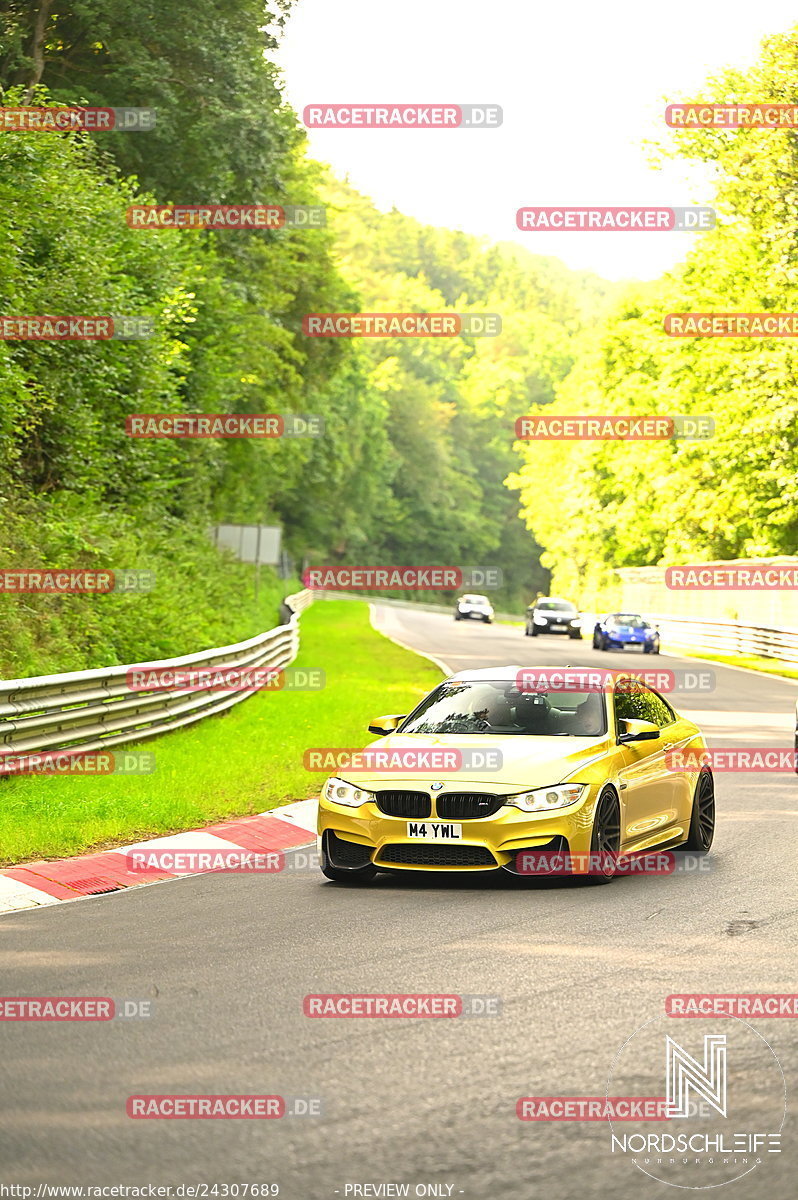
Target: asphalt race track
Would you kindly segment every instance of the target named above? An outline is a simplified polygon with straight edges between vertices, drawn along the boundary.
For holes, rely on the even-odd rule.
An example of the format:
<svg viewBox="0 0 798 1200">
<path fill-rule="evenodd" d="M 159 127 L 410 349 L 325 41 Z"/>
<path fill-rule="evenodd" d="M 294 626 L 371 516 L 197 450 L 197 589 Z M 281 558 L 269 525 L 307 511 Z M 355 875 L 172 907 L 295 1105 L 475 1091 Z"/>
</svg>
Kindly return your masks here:
<svg viewBox="0 0 798 1200">
<path fill-rule="evenodd" d="M 276 1184 L 289 1200 L 389 1194 L 350 1186 L 396 1183 L 437 1186 L 428 1195 L 493 1198 L 660 1197 L 669 1194 L 622 1155 L 610 1153 L 606 1123 L 521 1123 L 515 1103 L 522 1096 L 604 1096 L 612 1060 L 622 1045 L 646 1020 L 661 1016 L 668 993 L 795 993 L 798 831 L 798 776 L 762 773 L 717 775 L 718 823 L 709 871 L 625 878 L 595 889 L 573 881 L 383 876 L 363 890 L 329 884 L 312 868 L 265 876 L 207 875 L 0 917 L 0 961 L 3 995 L 88 995 L 154 1000 L 152 1017 L 100 1023 L 5 1023 L 0 1027 L 1 1157 L 6 1178 L 35 1184 Z M 633 652 L 603 653 L 556 635 L 527 640 L 519 628 L 460 623 L 441 615 L 381 607 L 376 620 L 390 635 L 459 669 L 493 664 L 630 666 Z M 665 655 L 644 665 L 715 671 L 716 689 L 672 697 L 676 706 L 699 722 L 713 746 L 790 746 L 798 684 Z M 318 993 L 453 993 L 501 997 L 500 1016 L 449 1020 L 311 1019 L 303 1015 L 303 996 Z M 252 1093 L 321 1099 L 322 1114 L 269 1121 L 132 1120 L 125 1114 L 126 1097 L 142 1093 Z M 729 1189 L 735 1200 L 793 1198 L 798 1157 L 789 1117 L 782 1149 Z M 767 1018 L 752 1022 L 778 1056 L 792 1096 L 798 1084 L 796 1020 Z M 671 1021 L 677 1037 L 695 1022 Z"/>
</svg>

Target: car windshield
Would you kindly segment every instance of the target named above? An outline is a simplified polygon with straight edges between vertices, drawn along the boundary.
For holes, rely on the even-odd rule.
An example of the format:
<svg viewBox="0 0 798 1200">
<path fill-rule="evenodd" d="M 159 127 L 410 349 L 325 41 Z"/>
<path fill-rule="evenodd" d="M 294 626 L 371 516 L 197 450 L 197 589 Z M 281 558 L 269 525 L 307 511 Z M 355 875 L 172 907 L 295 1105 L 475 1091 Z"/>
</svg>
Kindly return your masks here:
<svg viewBox="0 0 798 1200">
<path fill-rule="evenodd" d="M 648 624 L 639 614 L 615 614 L 611 619 L 616 625 L 623 626 L 631 626 L 647 628 Z"/>
<path fill-rule="evenodd" d="M 553 600 L 545 600 L 537 603 L 536 607 L 541 610 L 546 611 L 571 612 L 576 612 L 575 606 L 569 602 Z"/>
<path fill-rule="evenodd" d="M 599 692 L 555 691 L 521 692 L 514 680 L 481 680 L 475 681 L 447 681 L 434 690 L 408 718 L 400 729 L 400 733 L 439 734 L 471 734 L 596 737 L 605 734 L 607 727 L 604 695 Z"/>
<path fill-rule="evenodd" d="M 488 604 L 488 600 L 486 596 L 478 595 L 464 595 L 461 599 L 461 603 L 478 604 Z"/>
</svg>

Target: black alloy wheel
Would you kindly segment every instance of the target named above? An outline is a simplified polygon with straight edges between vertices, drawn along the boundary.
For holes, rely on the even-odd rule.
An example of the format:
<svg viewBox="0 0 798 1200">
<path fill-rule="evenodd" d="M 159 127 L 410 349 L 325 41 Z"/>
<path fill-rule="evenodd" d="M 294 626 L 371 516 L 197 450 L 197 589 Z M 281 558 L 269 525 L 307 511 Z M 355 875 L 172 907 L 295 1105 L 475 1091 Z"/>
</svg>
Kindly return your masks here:
<svg viewBox="0 0 798 1200">
<path fill-rule="evenodd" d="M 695 792 L 688 838 L 681 848 L 698 854 L 706 854 L 712 845 L 715 823 L 715 806 L 714 781 L 710 771 L 705 767 L 700 773 Z"/>
<path fill-rule="evenodd" d="M 620 805 L 614 792 L 608 789 L 603 792 L 598 801 L 594 817 L 590 854 L 589 872 L 585 879 L 593 884 L 604 884 L 610 882 L 615 874 L 620 850 L 621 838 Z"/>
</svg>

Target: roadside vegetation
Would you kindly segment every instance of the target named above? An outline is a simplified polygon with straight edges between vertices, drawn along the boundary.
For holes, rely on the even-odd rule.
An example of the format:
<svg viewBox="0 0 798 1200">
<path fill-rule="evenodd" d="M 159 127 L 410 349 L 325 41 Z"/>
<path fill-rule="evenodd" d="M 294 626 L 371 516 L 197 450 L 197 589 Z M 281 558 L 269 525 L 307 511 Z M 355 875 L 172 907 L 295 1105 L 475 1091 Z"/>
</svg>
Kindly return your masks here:
<svg viewBox="0 0 798 1200">
<path fill-rule="evenodd" d="M 3 314 L 124 315 L 150 318 L 154 334 L 130 342 L 0 340 L 0 566 L 138 568 L 156 572 L 152 599 L 0 596 L 0 674 L 7 677 L 174 655 L 251 634 L 271 625 L 279 584 L 272 578 L 267 614 L 248 603 L 252 572 L 206 551 L 207 532 L 217 521 L 278 523 L 295 562 L 500 564 L 507 581 L 498 603 L 520 602 L 546 579 L 534 541 L 518 519 L 518 500 L 501 482 L 513 465 L 512 422 L 532 405 L 549 403 L 574 361 L 580 331 L 595 321 L 611 287 L 551 260 L 380 211 L 307 157 L 303 126 L 281 95 L 281 78 L 271 58 L 291 0 L 229 0 L 221 14 L 213 0 L 145 1 L 133 10 L 112 0 L 66 0 L 41 8 L 13 1 L 0 21 L 0 102 L 3 106 L 80 104 L 155 108 L 156 126 L 145 132 L 0 132 L 0 310 Z M 396 309 L 498 311 L 505 325 L 501 338 L 357 341 L 306 337 L 301 330 L 306 312 Z M 126 436 L 125 417 L 151 412 L 313 413 L 324 419 L 325 437 L 266 440 L 143 440 Z M 125 215 L 131 203 L 325 204 L 327 227 L 238 231 L 131 229 Z"/>
<path fill-rule="evenodd" d="M 319 690 L 263 692 L 241 703 L 224 716 L 206 719 L 193 728 L 122 749 L 154 752 L 157 770 L 149 775 L 67 777 L 47 775 L 19 776 L 0 781 L 0 866 L 36 859 L 66 856 L 195 827 L 225 818 L 261 812 L 291 801 L 316 796 L 327 774 L 306 770 L 302 759 L 308 747 L 362 747 L 375 739 L 367 731 L 368 722 L 376 716 L 409 711 L 442 676 L 434 664 L 394 644 L 372 628 L 366 602 L 332 601 L 313 605 L 301 617 L 301 648 L 296 667 L 324 670 L 327 685 Z"/>
<path fill-rule="evenodd" d="M 791 312 L 798 310 L 795 149 L 791 130 L 675 130 L 661 151 L 713 168 L 719 226 L 701 237 L 685 234 L 685 263 L 653 284 L 614 285 L 509 242 L 498 244 L 385 211 L 308 156 L 304 129 L 283 96 L 274 50 L 293 0 L 198 0 L 121 5 L 112 0 L 63 0 L 44 7 L 10 0 L 0 21 L 0 105 L 141 106 L 158 112 L 148 132 L 0 132 L 0 313 L 130 315 L 152 319 L 153 336 L 132 341 L 62 342 L 0 340 L 0 567 L 130 567 L 155 572 L 155 592 L 108 597 L 0 595 L 0 674 L 5 678 L 181 654 L 253 634 L 273 624 L 279 595 L 292 587 L 265 573 L 260 605 L 253 604 L 252 570 L 216 553 L 207 534 L 217 521 L 278 523 L 295 564 L 438 564 L 500 566 L 506 583 L 492 598 L 498 610 L 521 612 L 535 593 L 552 591 L 596 610 L 614 604 L 613 568 L 750 555 L 793 554 L 798 550 L 798 429 L 796 340 L 668 338 L 662 324 L 668 312 L 725 310 Z M 703 441 L 513 444 L 515 418 L 544 411 L 555 413 L 680 413 L 714 417 L 716 435 Z M 301 322 L 309 311 L 499 312 L 502 335 L 448 339 L 346 339 L 306 337 Z M 324 204 L 326 227 L 240 231 L 131 229 L 124 213 L 133 203 Z M 326 434 L 311 438 L 142 440 L 125 435 L 125 417 L 144 412 L 317 414 Z M 705 99 L 798 102 L 798 31 L 767 38 L 757 65 L 707 82 Z"/>
<path fill-rule="evenodd" d="M 798 312 L 798 230 L 795 219 L 798 173 L 794 131 L 787 129 L 710 129 L 666 131 L 663 124 L 663 153 L 710 167 L 715 184 L 716 229 L 690 242 L 684 264 L 654 283 L 630 285 L 608 317 L 584 339 L 584 350 L 569 377 L 558 387 L 551 413 L 643 414 L 648 413 L 706 415 L 715 419 L 715 435 L 700 441 L 540 443 L 523 448 L 524 464 L 509 481 L 519 490 L 527 526 L 546 550 L 542 562 L 553 571 L 552 590 L 600 609 L 614 604 L 613 568 L 762 556 L 798 553 L 798 408 L 795 401 L 798 355 L 795 337 L 667 337 L 662 323 L 666 314 L 697 312 Z M 759 60 L 748 72 L 729 71 L 700 88 L 702 102 L 794 105 L 798 99 L 798 30 L 765 39 Z"/>
<path fill-rule="evenodd" d="M 774 658 L 767 658 L 755 655 L 725 655 L 702 651 L 691 647 L 681 647 L 677 645 L 669 645 L 668 650 L 675 655 L 681 655 L 731 666 L 743 668 L 778 677 L 790 679 L 798 679 L 798 668 L 795 664 Z"/>
</svg>

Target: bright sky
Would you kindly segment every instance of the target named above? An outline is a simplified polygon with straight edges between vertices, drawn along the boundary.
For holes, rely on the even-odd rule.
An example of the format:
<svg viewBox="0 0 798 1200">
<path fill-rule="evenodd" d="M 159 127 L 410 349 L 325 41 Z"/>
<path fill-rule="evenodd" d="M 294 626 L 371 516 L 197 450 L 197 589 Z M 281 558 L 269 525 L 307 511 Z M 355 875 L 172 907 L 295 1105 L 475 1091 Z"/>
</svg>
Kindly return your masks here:
<svg viewBox="0 0 798 1200">
<path fill-rule="evenodd" d="M 298 0 L 277 59 L 285 72 L 287 98 L 300 114 L 308 103 L 498 103 L 505 112 L 500 129 L 350 129 L 309 131 L 310 151 L 386 210 L 393 206 L 419 220 L 501 240 L 515 239 L 533 252 L 558 256 L 571 267 L 590 269 L 610 278 L 655 278 L 684 255 L 694 234 L 659 232 L 518 232 L 515 212 L 521 206 L 676 205 L 712 203 L 709 174 L 675 164 L 654 170 L 643 142 L 668 133 L 662 116 L 665 101 L 705 98 L 703 80 L 726 65 L 749 66 L 756 60 L 761 37 L 786 30 L 798 20 L 794 0 L 687 0 L 668 6 L 649 0 L 417 0 Z"/>
</svg>

